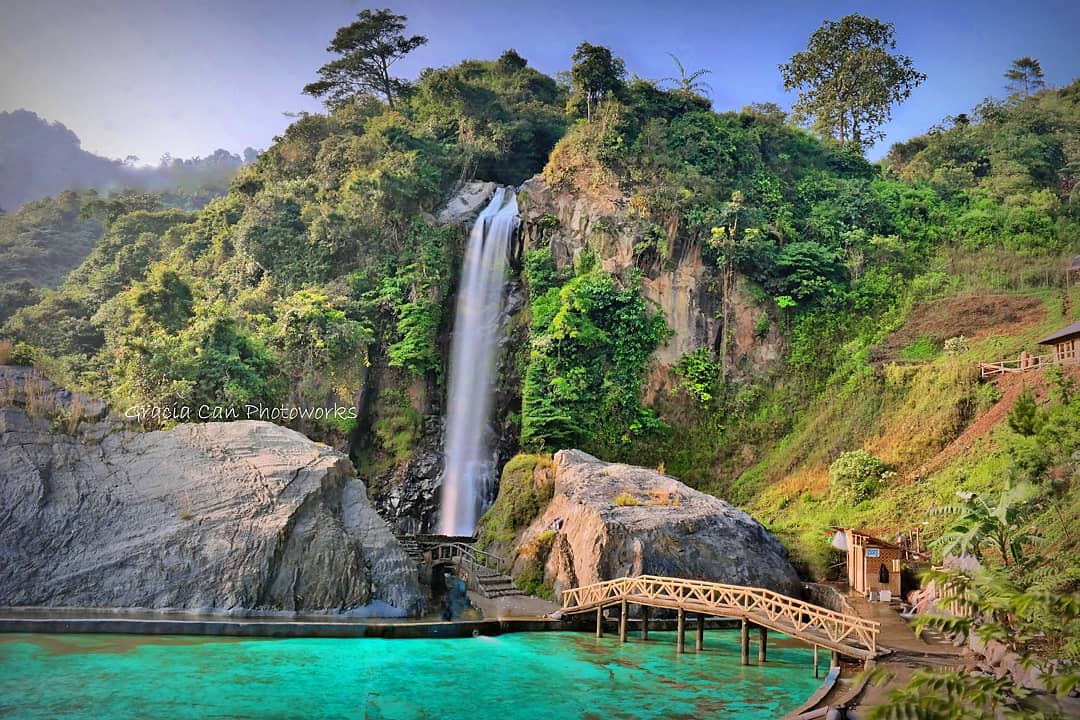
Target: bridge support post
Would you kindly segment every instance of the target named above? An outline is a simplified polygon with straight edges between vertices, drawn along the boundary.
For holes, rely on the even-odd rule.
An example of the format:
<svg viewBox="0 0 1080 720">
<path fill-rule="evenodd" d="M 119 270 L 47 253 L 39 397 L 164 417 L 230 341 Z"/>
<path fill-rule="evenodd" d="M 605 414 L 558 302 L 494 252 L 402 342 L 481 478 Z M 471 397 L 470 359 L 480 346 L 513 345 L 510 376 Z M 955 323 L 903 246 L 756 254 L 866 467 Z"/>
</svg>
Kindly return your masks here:
<svg viewBox="0 0 1080 720">
<path fill-rule="evenodd" d="M 601 606 L 597 608 L 596 615 L 596 638 L 603 638 L 603 607 Z"/>
<path fill-rule="evenodd" d="M 840 663 L 840 652 L 833 650 L 831 656 L 831 667 L 839 667 Z"/>
<path fill-rule="evenodd" d="M 619 638 L 620 643 L 624 643 L 627 639 L 628 607 L 627 601 L 625 599 L 621 601 L 620 609 Z"/>
<path fill-rule="evenodd" d="M 813 647 L 813 665 L 814 677 L 816 680 L 819 676 L 818 645 L 815 644 Z"/>
<path fill-rule="evenodd" d="M 685 652 L 685 611 L 680 608 L 677 612 L 677 653 L 681 654 Z"/>
<path fill-rule="evenodd" d="M 741 622 L 741 635 L 740 639 L 741 645 L 741 665 L 749 665 L 749 621 L 744 617 Z"/>
<path fill-rule="evenodd" d="M 759 641 L 758 648 L 758 663 L 762 664 L 766 663 L 767 657 L 767 647 L 768 629 L 762 626 L 758 628 Z"/>
<path fill-rule="evenodd" d="M 650 607 L 642 605 L 641 608 L 642 619 L 641 634 L 641 638 L 643 641 L 648 639 L 649 608 Z"/>
<path fill-rule="evenodd" d="M 695 650 L 699 652 L 703 650 L 705 615 L 703 614 L 698 614 L 697 620 Z"/>
</svg>

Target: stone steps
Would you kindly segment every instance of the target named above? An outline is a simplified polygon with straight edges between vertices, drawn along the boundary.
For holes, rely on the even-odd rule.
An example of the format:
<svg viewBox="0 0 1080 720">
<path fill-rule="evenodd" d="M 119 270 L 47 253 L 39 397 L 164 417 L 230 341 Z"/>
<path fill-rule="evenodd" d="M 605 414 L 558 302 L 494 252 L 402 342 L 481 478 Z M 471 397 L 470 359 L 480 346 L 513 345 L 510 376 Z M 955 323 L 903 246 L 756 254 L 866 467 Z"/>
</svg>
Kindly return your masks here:
<svg viewBox="0 0 1080 720">
<path fill-rule="evenodd" d="M 481 594 L 490 599 L 512 596 L 519 596 L 523 594 L 510 577 L 500 573 L 494 573 L 489 575 L 481 575 L 477 577 L 477 582 Z"/>
</svg>

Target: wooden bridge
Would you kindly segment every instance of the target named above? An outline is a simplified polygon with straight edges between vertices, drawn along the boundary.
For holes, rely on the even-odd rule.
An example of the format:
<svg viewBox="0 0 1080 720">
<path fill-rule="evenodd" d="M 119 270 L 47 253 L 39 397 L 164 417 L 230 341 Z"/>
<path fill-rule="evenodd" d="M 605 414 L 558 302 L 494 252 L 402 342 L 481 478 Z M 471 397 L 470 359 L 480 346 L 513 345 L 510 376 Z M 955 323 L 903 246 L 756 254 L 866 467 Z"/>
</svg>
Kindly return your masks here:
<svg viewBox="0 0 1080 720">
<path fill-rule="evenodd" d="M 765 589 L 690 580 L 645 575 L 602 582 L 567 590 L 562 593 L 563 614 L 576 614 L 594 610 L 597 614 L 597 634 L 602 635 L 603 610 L 608 606 L 620 605 L 620 641 L 626 641 L 627 607 L 630 602 L 642 606 L 642 638 L 648 638 L 648 608 L 676 609 L 678 620 L 677 648 L 680 653 L 684 651 L 685 613 L 698 613 L 697 650 L 701 650 L 705 616 L 742 619 L 742 664 L 748 663 L 748 633 L 750 623 L 758 626 L 760 635 L 759 662 L 764 662 L 767 628 L 814 645 L 816 672 L 818 647 L 828 648 L 836 653 L 856 658 L 869 659 L 876 656 L 879 623 L 853 615 L 837 612 Z"/>
<path fill-rule="evenodd" d="M 490 599 L 511 596 L 518 596 L 523 594 L 508 574 L 508 564 L 505 559 L 475 547 L 469 539 L 435 536 L 413 536 L 413 541 L 421 555 L 421 560 L 431 565 L 445 564 L 454 566 L 454 574 L 465 581 L 467 587 Z"/>
</svg>

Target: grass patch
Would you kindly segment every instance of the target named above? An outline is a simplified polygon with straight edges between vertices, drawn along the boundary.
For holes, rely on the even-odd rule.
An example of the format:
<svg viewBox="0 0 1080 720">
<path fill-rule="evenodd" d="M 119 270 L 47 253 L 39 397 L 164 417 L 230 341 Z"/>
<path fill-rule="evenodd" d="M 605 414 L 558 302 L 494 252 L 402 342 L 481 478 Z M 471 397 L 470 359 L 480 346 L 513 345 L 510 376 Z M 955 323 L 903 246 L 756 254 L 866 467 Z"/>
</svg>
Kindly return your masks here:
<svg viewBox="0 0 1080 720">
<path fill-rule="evenodd" d="M 899 354 L 900 359 L 907 361 L 926 361 L 934 359 L 939 353 L 939 349 L 934 341 L 929 336 L 924 336 L 902 349 Z"/>
</svg>

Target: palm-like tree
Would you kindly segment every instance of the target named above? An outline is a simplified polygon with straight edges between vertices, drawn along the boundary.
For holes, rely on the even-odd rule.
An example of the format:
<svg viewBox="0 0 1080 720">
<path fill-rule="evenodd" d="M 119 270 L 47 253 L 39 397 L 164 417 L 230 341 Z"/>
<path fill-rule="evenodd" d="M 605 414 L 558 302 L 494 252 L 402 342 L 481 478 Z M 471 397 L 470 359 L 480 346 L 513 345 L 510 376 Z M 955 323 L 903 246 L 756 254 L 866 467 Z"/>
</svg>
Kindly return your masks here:
<svg viewBox="0 0 1080 720">
<path fill-rule="evenodd" d="M 705 96 L 711 91 L 710 85 L 700 79 L 706 75 L 711 74 L 711 70 L 702 68 L 688 74 L 682 63 L 674 54 L 669 52 L 668 54 L 676 65 L 678 76 L 663 78 L 660 82 L 671 82 L 675 84 L 678 91 Z"/>
<path fill-rule="evenodd" d="M 1023 547 L 1037 537 L 1024 523 L 1038 508 L 1032 500 L 1037 490 L 1029 484 L 1023 483 L 1007 489 L 995 498 L 971 493 L 960 493 L 963 502 L 957 505 L 934 508 L 930 511 L 932 515 L 953 515 L 955 519 L 940 538 L 933 544 L 941 549 L 944 554 L 960 555 L 968 552 L 981 560 L 983 548 L 990 547 L 999 552 L 1006 567 L 1010 566 L 1010 557 L 1015 564 L 1022 564 Z"/>
</svg>

